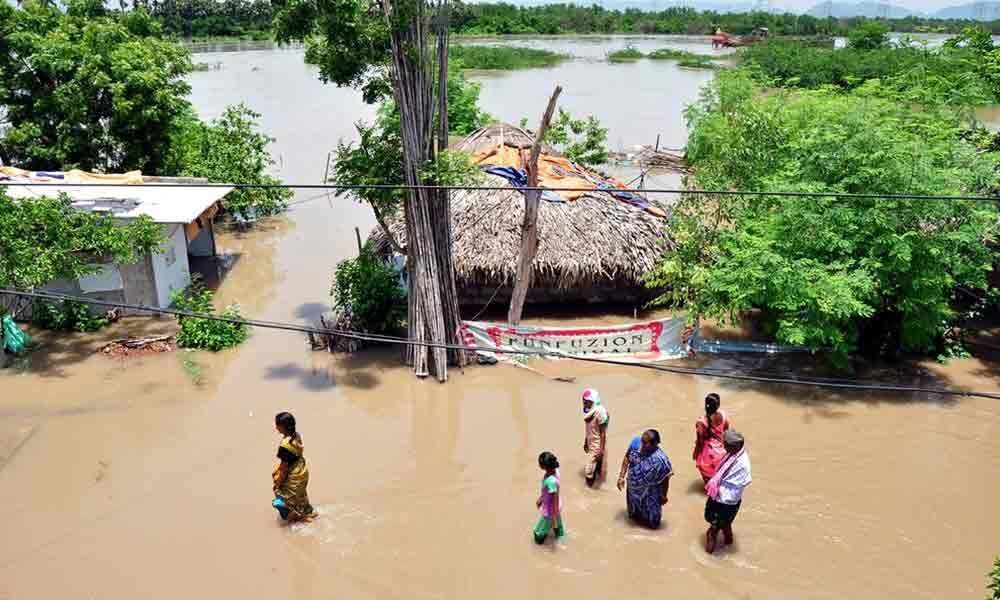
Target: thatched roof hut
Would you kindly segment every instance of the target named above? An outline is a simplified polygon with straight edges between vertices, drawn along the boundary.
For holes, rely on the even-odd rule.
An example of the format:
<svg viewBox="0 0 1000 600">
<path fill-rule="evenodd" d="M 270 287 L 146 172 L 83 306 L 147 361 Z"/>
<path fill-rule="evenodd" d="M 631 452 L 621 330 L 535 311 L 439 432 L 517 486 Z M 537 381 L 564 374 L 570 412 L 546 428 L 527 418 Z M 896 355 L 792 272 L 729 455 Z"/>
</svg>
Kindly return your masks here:
<svg viewBox="0 0 1000 600">
<path fill-rule="evenodd" d="M 597 302 L 634 302 L 650 297 L 642 281 L 666 251 L 666 207 L 651 201 L 648 211 L 618 199 L 609 192 L 589 190 L 572 201 L 541 202 L 538 215 L 539 247 L 535 261 L 533 282 L 527 298 L 528 302 L 582 301 Z M 506 178 L 484 173 L 483 186 L 505 187 L 503 191 L 455 191 L 452 195 L 452 215 L 456 276 L 462 304 L 483 304 L 491 298 L 501 301 L 509 298 L 516 274 L 524 209 L 524 196 Z M 517 149 L 529 149 L 534 138 L 522 129 L 508 125 L 492 125 L 473 133 L 455 148 L 475 155 L 500 146 Z M 391 247 L 379 227 L 369 237 L 377 252 L 388 254 Z M 574 164 L 597 184 L 619 186 L 619 182 Z M 395 238 L 405 249 L 406 237 L 404 224 L 399 220 L 389 226 Z M 551 158 L 560 156 L 549 147 L 542 152 Z"/>
</svg>

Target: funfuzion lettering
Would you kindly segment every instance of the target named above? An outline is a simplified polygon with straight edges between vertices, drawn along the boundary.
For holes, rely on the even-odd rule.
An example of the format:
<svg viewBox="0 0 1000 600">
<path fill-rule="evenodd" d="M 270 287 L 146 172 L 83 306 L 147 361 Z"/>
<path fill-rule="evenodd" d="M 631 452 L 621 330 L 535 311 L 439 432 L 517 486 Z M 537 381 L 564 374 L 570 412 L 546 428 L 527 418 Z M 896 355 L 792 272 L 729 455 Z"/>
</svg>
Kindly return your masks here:
<svg viewBox="0 0 1000 600">
<path fill-rule="evenodd" d="M 481 353 L 501 358 L 509 356 L 505 352 L 529 351 L 534 352 L 549 351 L 556 355 L 608 356 L 623 360 L 643 362 L 685 356 L 690 352 L 687 343 L 694 328 L 687 327 L 683 319 L 664 319 L 653 321 L 613 326 L 567 328 L 531 327 L 521 327 L 513 328 L 506 325 L 480 322 L 463 322 L 459 332 L 463 343 Z"/>
</svg>

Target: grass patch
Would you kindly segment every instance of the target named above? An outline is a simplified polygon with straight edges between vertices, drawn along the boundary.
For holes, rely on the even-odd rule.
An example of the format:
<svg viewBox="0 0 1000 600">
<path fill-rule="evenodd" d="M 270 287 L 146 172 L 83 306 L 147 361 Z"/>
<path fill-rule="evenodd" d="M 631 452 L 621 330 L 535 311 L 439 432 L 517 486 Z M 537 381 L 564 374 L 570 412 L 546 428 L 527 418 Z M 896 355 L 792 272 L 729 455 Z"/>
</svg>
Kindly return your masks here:
<svg viewBox="0 0 1000 600">
<path fill-rule="evenodd" d="M 623 49 L 608 53 L 607 57 L 610 62 L 627 62 L 641 59 L 645 56 L 642 52 L 633 46 L 629 45 L 624 48 Z"/>
<path fill-rule="evenodd" d="M 646 58 L 657 60 L 687 60 L 694 59 L 715 60 L 716 56 L 694 53 L 684 50 L 680 50 L 672 48 L 660 48 L 648 54 Z"/>
<path fill-rule="evenodd" d="M 678 66 L 681 67 L 695 69 L 707 69 L 711 70 L 720 68 L 718 64 L 716 64 L 711 58 L 695 55 L 691 57 L 682 59 L 677 62 Z"/>
<path fill-rule="evenodd" d="M 512 70 L 551 67 L 571 57 L 570 56 L 546 50 L 514 46 L 452 45 L 449 50 L 449 59 L 461 63 L 461 67 L 465 69 L 482 70 Z"/>
</svg>

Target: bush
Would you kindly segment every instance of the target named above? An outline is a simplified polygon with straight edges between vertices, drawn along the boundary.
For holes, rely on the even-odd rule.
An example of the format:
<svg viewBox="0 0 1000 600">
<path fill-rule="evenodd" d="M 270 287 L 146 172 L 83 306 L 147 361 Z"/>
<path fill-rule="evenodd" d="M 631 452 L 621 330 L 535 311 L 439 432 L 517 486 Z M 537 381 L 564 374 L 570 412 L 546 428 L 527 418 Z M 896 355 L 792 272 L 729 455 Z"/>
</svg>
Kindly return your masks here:
<svg viewBox="0 0 1000 600">
<path fill-rule="evenodd" d="M 655 60 L 675 60 L 694 59 L 715 60 L 717 57 L 709 55 L 694 53 L 684 50 L 680 50 L 672 48 L 661 48 L 648 54 L 647 58 Z"/>
<path fill-rule="evenodd" d="M 511 70 L 531 68 L 551 67 L 570 57 L 566 55 L 546 50 L 523 47 L 505 46 L 452 45 L 449 50 L 449 60 L 459 63 L 462 68 L 469 69 L 492 70 Z"/>
<path fill-rule="evenodd" d="M 353 328 L 369 333 L 386 334 L 394 335 L 402 332 L 407 309 L 405 295 L 399 286 L 399 278 L 392 267 L 366 250 L 357 258 L 344 260 L 337 264 L 332 292 L 334 307 L 347 317 Z"/>
<path fill-rule="evenodd" d="M 653 284 L 670 290 L 665 300 L 687 306 L 693 314 L 736 320 L 747 310 L 759 308 L 778 342 L 829 350 L 839 362 L 858 349 L 874 354 L 932 351 L 956 316 L 952 302 L 956 287 L 985 292 L 995 255 L 991 245 L 997 237 L 998 211 L 991 203 L 878 199 L 746 197 L 710 198 L 682 198 L 670 227 L 675 249 L 652 276 Z M 981 153 L 959 138 L 964 124 L 957 112 L 943 107 L 915 111 L 903 104 L 858 93 L 848 95 L 828 90 L 763 94 L 742 72 L 722 72 L 700 102 L 689 111 L 688 158 L 696 173 L 692 185 L 700 189 L 950 195 L 990 193 L 997 186 L 997 154 Z"/>
<path fill-rule="evenodd" d="M 691 57 L 682 59 L 678 61 L 678 66 L 681 67 L 695 69 L 704 69 L 713 70 L 720 67 L 710 58 L 696 55 Z"/>
<path fill-rule="evenodd" d="M 633 46 L 629 45 L 622 49 L 608 53 L 607 57 L 610 62 L 624 62 L 637 60 L 643 58 L 644 54 Z"/>
<path fill-rule="evenodd" d="M 40 301 L 34 305 L 32 312 L 32 322 L 39 327 L 55 331 L 76 332 L 89 332 L 96 331 L 108 325 L 109 321 L 105 318 L 92 315 L 87 304 L 71 301 L 50 302 Z"/>
<path fill-rule="evenodd" d="M 209 350 L 213 352 L 236 346 L 246 340 L 249 334 L 248 325 L 184 316 L 178 316 L 180 330 L 176 336 L 178 347 Z M 214 315 L 213 293 L 196 278 L 186 290 L 174 292 L 171 298 L 173 307 L 178 310 L 206 315 Z M 238 319 L 242 317 L 238 305 L 231 305 L 221 312 L 222 317 Z"/>
<path fill-rule="evenodd" d="M 865 21 L 848 32 L 848 47 L 860 50 L 874 50 L 888 47 L 889 43 L 889 28 L 885 25 L 877 21 Z"/>
</svg>

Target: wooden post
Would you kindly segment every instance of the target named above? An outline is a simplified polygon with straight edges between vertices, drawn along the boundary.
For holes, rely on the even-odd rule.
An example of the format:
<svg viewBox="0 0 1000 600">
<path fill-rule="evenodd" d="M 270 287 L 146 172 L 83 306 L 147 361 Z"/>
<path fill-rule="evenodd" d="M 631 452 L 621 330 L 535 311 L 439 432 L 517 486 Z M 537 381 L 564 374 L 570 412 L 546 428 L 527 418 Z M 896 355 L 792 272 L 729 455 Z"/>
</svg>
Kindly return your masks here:
<svg viewBox="0 0 1000 600">
<path fill-rule="evenodd" d="M 522 227 L 522 234 L 520 256 L 516 278 L 508 314 L 508 323 L 512 326 L 517 326 L 520 322 L 531 277 L 531 266 L 537 253 L 538 245 L 537 219 L 540 197 L 540 190 L 531 188 L 538 188 L 538 160 L 541 150 L 542 140 L 550 124 L 558 98 L 562 90 L 561 86 L 556 86 L 545 111 L 532 146 L 529 161 L 526 166 L 529 190 L 525 194 L 525 212 Z"/>
</svg>

